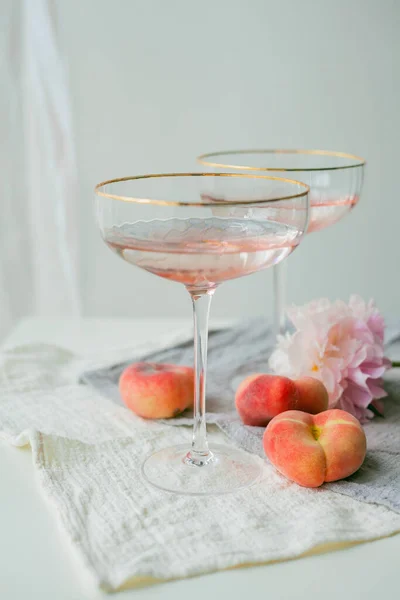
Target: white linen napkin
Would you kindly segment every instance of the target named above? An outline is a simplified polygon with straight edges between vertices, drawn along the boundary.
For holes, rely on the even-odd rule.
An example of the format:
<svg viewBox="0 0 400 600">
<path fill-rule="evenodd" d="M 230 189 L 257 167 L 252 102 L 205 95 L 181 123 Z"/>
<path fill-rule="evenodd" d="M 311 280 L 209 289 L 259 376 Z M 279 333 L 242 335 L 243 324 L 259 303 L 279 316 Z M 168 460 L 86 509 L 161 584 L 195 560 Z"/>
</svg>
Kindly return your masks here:
<svg viewBox="0 0 400 600">
<path fill-rule="evenodd" d="M 34 462 L 44 494 L 51 502 L 58 520 L 86 570 L 98 586 L 109 591 L 136 584 L 186 577 L 241 565 L 288 559 L 315 550 L 387 536 L 400 530 L 400 515 L 384 507 L 363 503 L 323 488 L 313 490 L 302 488 L 286 480 L 260 458 L 263 465 L 263 478 L 258 484 L 234 494 L 212 497 L 189 497 L 171 494 L 154 489 L 142 477 L 140 468 L 144 457 L 163 446 L 190 441 L 191 429 L 142 420 L 89 387 L 75 384 L 77 373 L 107 363 L 104 356 L 85 360 L 55 346 L 31 345 L 4 351 L 0 356 L 0 434 L 15 445 L 31 444 Z M 107 353 L 107 362 L 113 362 L 143 352 L 145 347 L 131 348 Z M 189 337 L 186 331 L 149 345 L 147 350 Z M 209 436 L 215 442 L 222 441 L 224 434 L 212 427 Z"/>
</svg>

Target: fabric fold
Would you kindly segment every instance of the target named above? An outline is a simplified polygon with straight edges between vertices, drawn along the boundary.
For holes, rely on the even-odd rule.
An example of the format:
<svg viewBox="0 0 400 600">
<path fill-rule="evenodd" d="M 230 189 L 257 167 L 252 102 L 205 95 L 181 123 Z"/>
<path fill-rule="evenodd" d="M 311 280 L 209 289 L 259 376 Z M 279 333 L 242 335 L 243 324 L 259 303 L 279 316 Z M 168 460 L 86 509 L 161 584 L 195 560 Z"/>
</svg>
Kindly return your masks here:
<svg viewBox="0 0 400 600">
<path fill-rule="evenodd" d="M 190 442 L 191 428 L 141 420 L 102 391 L 77 383 L 79 372 L 103 372 L 107 364 L 122 365 L 127 360 L 172 354 L 174 363 L 178 352 L 190 352 L 190 332 L 181 331 L 148 344 L 120 349 L 109 349 L 106 356 L 80 357 L 58 347 L 34 344 L 6 350 L 0 356 L 0 433 L 10 442 L 17 445 L 30 444 L 41 487 L 64 534 L 65 542 L 78 557 L 83 570 L 96 585 L 107 591 L 192 576 L 224 569 L 288 559 L 390 535 L 400 530 L 400 514 L 388 508 L 395 501 L 389 496 L 387 507 L 373 486 L 375 498 L 352 495 L 328 486 L 315 490 L 302 488 L 284 479 L 259 453 L 260 431 L 254 428 L 243 429 L 232 411 L 209 427 L 210 440 L 216 443 L 227 442 L 226 434 L 234 444 L 260 455 L 263 472 L 261 481 L 250 488 L 226 496 L 195 497 L 176 495 L 155 489 L 142 478 L 141 466 L 145 457 L 161 448 L 172 444 Z M 391 423 L 390 412 L 387 420 L 376 420 L 375 447 L 372 442 L 371 451 L 397 459 L 387 433 Z M 210 342 L 219 352 L 225 365 L 231 364 L 231 356 L 226 348 L 232 332 L 225 330 L 211 335 Z M 370 475 L 377 472 L 371 466 L 359 481 L 338 482 L 370 491 Z M 242 361 L 250 358 L 249 349 L 243 346 Z M 221 386 L 227 372 L 220 372 L 217 380 Z M 236 352 L 242 347 L 236 330 Z M 211 401 L 210 414 L 217 405 Z M 237 375 L 244 376 L 244 366 Z"/>
</svg>

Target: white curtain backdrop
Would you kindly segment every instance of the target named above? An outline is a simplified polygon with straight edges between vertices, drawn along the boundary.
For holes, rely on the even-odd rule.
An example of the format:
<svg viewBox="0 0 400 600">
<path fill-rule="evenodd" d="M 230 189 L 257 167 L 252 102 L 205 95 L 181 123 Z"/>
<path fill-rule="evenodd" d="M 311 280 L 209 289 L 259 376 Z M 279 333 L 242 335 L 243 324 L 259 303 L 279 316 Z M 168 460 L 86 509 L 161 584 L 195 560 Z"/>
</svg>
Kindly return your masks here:
<svg viewBox="0 0 400 600">
<path fill-rule="evenodd" d="M 20 317 L 31 314 L 42 315 L 77 315 L 80 310 L 78 271 L 78 242 L 77 181 L 70 108 L 65 68 L 60 51 L 55 10 L 51 0 L 1 0 L 0 70 L 1 83 L 0 106 L 0 157 L 2 168 L 0 183 L 0 338 L 4 335 Z"/>
</svg>

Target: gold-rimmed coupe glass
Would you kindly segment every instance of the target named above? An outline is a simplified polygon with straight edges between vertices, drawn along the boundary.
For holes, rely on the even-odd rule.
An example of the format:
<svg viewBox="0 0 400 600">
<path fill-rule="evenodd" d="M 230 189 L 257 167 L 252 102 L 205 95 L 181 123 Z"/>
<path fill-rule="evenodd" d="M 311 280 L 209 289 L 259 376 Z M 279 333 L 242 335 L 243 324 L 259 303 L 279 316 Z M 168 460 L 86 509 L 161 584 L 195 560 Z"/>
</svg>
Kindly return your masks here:
<svg viewBox="0 0 400 600">
<path fill-rule="evenodd" d="M 305 232 L 308 220 L 308 185 L 293 180 L 253 174 L 211 173 L 182 173 L 178 174 L 155 174 L 110 180 L 96 185 L 96 215 L 102 238 L 110 249 L 127 262 L 159 276 L 183 284 L 189 292 L 192 301 L 194 320 L 194 359 L 195 375 L 192 444 L 160 449 L 145 460 L 142 469 L 144 477 L 153 485 L 164 490 L 188 494 L 218 494 L 230 492 L 254 483 L 260 475 L 260 460 L 247 452 L 223 445 L 209 445 L 206 430 L 205 403 L 208 317 L 211 299 L 218 286 L 227 280 L 243 276 L 269 267 L 285 259 L 299 244 Z"/>
<path fill-rule="evenodd" d="M 320 231 L 336 223 L 349 213 L 359 201 L 363 182 L 365 162 L 363 158 L 349 153 L 321 150 L 287 149 L 266 149 L 264 150 L 239 150 L 215 152 L 204 154 L 197 158 L 199 163 L 211 169 L 227 169 L 247 173 L 273 173 L 279 175 L 286 173 L 290 176 L 307 184 L 310 188 L 310 209 L 307 233 Z M 274 327 L 276 335 L 286 331 L 285 301 L 286 279 L 286 263 L 274 268 Z"/>
</svg>

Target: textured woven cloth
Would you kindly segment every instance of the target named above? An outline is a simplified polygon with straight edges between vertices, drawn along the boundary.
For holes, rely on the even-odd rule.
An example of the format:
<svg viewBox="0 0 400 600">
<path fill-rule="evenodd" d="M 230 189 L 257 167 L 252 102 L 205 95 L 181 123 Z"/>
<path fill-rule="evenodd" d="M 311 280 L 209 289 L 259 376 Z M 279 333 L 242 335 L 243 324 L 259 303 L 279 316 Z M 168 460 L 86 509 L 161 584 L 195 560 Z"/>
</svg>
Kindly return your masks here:
<svg viewBox="0 0 400 600">
<path fill-rule="evenodd" d="M 34 462 L 45 496 L 50 500 L 57 518 L 73 548 L 81 556 L 82 565 L 98 585 L 109 592 L 125 585 L 189 576 L 245 564 L 288 559 L 327 545 L 358 542 L 389 535 L 400 530 L 400 514 L 381 505 L 362 502 L 324 487 L 317 490 L 304 489 L 287 481 L 262 459 L 263 477 L 257 485 L 234 494 L 214 497 L 186 497 L 156 490 L 143 480 L 140 469 L 144 456 L 167 445 L 191 441 L 189 427 L 175 427 L 158 422 L 145 422 L 90 386 L 76 383 L 78 373 L 89 369 L 104 373 L 105 362 L 120 363 L 129 356 L 133 359 L 154 354 L 157 347 L 188 340 L 190 332 L 179 332 L 176 336 L 142 347 L 110 351 L 106 357 L 84 360 L 54 346 L 34 345 L 5 350 L 0 357 L 0 434 L 15 445 L 31 444 Z M 213 442 L 227 441 L 223 432 L 211 425 L 210 437 Z"/>
<path fill-rule="evenodd" d="M 264 321 L 256 320 L 233 328 L 211 333 L 209 341 L 209 371 L 207 387 L 207 421 L 215 424 L 239 446 L 248 451 L 263 457 L 262 439 L 264 428 L 243 426 L 235 410 L 234 403 L 235 391 L 239 382 L 246 376 L 255 372 L 264 372 L 268 370 L 268 357 L 272 351 L 273 340 L 270 328 Z M 324 487 L 362 501 L 382 504 L 400 513 L 400 381 L 385 382 L 389 397 L 385 402 L 386 414 L 384 419 L 377 417 L 365 426 L 368 445 L 368 454 L 363 466 L 356 474 L 344 481 L 328 484 Z M 124 367 L 132 361 L 127 361 L 82 374 L 82 382 L 89 383 L 106 396 L 121 404 L 118 388 L 118 379 Z M 192 341 L 186 340 L 180 344 L 154 352 L 144 354 L 145 359 L 151 361 L 191 365 L 193 361 Z M 192 415 L 188 410 L 183 416 L 168 420 L 168 424 L 179 425 L 187 425 L 192 423 Z M 397 341 L 399 328 L 393 325 L 387 330 L 388 348 Z"/>
</svg>

